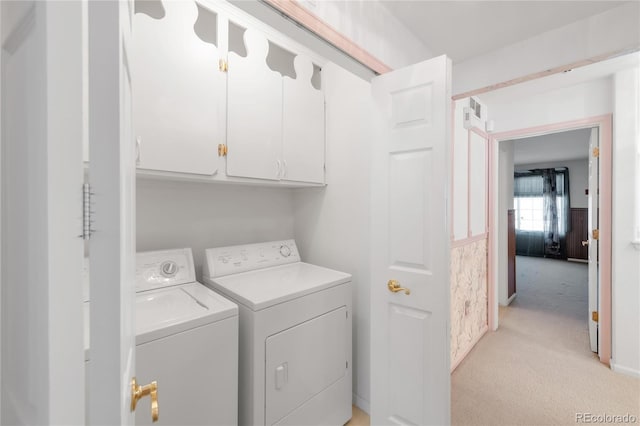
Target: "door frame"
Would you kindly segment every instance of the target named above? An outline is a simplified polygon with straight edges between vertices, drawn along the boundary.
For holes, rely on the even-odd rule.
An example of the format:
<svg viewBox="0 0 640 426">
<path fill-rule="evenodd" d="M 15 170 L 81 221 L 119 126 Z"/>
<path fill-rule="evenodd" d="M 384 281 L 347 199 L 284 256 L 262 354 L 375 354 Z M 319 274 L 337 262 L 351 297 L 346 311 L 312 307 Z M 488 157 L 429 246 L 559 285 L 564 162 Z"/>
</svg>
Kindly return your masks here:
<svg viewBox="0 0 640 426">
<path fill-rule="evenodd" d="M 490 170 L 489 201 L 491 218 L 489 233 L 489 283 L 493 283 L 489 289 L 489 328 L 496 331 L 498 327 L 498 295 L 497 267 L 499 248 L 501 243 L 498 239 L 498 221 L 496 205 L 499 190 L 498 175 L 499 170 L 498 153 L 499 142 L 503 141 L 579 129 L 598 127 L 599 131 L 600 165 L 600 197 L 599 201 L 600 257 L 599 324 L 598 355 L 601 362 L 610 366 L 612 343 L 611 339 L 612 333 L 611 321 L 612 315 L 612 290 L 611 286 L 612 258 L 612 114 L 606 114 L 582 119 L 560 122 L 490 134 L 489 142 L 490 146 L 489 160 Z"/>
</svg>

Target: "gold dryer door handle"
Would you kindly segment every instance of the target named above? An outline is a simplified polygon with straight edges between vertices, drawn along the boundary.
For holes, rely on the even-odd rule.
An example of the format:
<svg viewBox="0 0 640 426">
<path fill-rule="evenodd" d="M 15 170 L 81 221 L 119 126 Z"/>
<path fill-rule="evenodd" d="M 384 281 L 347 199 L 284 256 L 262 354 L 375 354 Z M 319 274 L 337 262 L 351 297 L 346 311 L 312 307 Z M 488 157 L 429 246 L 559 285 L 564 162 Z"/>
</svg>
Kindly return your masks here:
<svg viewBox="0 0 640 426">
<path fill-rule="evenodd" d="M 410 295 L 410 289 L 406 288 L 400 286 L 400 283 L 396 280 L 389 280 L 388 283 L 388 288 L 390 292 L 396 293 L 402 291 L 404 291 L 406 295 Z"/>
<path fill-rule="evenodd" d="M 153 381 L 149 384 L 144 386 L 138 385 L 136 378 L 134 377 L 131 382 L 131 412 L 135 411 L 138 401 L 142 398 L 146 396 L 150 396 L 151 400 L 151 414 L 153 422 L 157 422 L 159 418 L 159 414 L 158 395 L 157 396 L 158 387 L 157 382 Z"/>
</svg>

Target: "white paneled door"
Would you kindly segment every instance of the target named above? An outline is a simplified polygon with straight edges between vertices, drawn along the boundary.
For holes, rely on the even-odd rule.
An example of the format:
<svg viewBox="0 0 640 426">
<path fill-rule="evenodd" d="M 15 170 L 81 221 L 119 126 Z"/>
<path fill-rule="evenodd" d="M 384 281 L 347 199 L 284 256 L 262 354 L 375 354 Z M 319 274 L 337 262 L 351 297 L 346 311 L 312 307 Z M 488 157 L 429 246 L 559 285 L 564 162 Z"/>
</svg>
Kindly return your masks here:
<svg viewBox="0 0 640 426">
<path fill-rule="evenodd" d="M 134 322 L 135 272 L 135 144 L 133 135 L 130 63 L 132 1 L 88 1 L 89 127 L 89 177 L 92 188 L 93 233 L 89 245 L 90 269 L 90 359 L 88 369 L 88 420 L 91 425 L 134 425 L 134 417 L 131 411 L 131 382 L 135 368 L 135 326 Z"/>
<path fill-rule="evenodd" d="M 598 211 L 599 199 L 599 143 L 598 128 L 592 128 L 589 147 L 590 151 L 589 156 L 588 225 L 588 307 L 589 308 L 588 317 L 590 344 L 592 352 L 598 353 L 598 320 L 597 316 L 599 303 L 599 230 Z"/>
<path fill-rule="evenodd" d="M 2 45 L 1 58 L 2 126 L 1 201 L 1 276 L 2 314 L 0 322 L 2 354 L 0 389 L 1 398 L 0 425 L 64 424 L 69 425 L 84 425 L 84 364 L 82 294 L 83 241 L 79 237 L 82 221 L 82 7 L 80 2 L 4 1 L 0 3 Z"/>
<path fill-rule="evenodd" d="M 451 62 L 446 56 L 442 56 L 374 78 L 372 82 L 375 135 L 373 152 L 372 205 L 372 241 L 371 336 L 372 344 L 371 423 L 376 425 L 395 424 L 400 425 L 449 424 L 450 420 L 449 229 L 448 207 L 451 123 Z"/>
</svg>

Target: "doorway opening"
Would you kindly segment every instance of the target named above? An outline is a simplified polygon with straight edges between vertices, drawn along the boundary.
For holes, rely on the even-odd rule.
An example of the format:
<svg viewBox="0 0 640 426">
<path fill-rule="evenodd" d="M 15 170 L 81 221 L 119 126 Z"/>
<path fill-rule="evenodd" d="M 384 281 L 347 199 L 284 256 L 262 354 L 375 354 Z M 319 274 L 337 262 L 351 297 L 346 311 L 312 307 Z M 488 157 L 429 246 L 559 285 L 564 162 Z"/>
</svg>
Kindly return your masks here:
<svg viewBox="0 0 640 426">
<path fill-rule="evenodd" d="M 543 259 L 567 257 L 567 238 L 568 234 L 567 223 L 572 218 L 565 214 L 564 224 L 556 223 L 555 231 L 564 226 L 564 232 L 559 235 L 552 235 L 551 241 L 536 241 L 537 233 L 529 229 L 543 226 L 537 219 L 535 208 L 539 202 L 528 200 L 516 200 L 520 198 L 525 198 L 531 186 L 526 184 L 526 177 L 541 174 L 542 168 L 523 168 L 521 176 L 525 177 L 517 189 L 515 183 L 516 167 L 510 168 L 508 157 L 515 152 L 515 143 L 522 144 L 527 142 L 524 138 L 541 137 L 564 132 L 565 136 L 584 137 L 589 133 L 590 145 L 586 155 L 595 154 L 591 145 L 598 144 L 592 139 L 596 133 L 599 144 L 597 155 L 599 171 L 592 181 L 592 186 L 587 193 L 588 201 L 592 202 L 591 210 L 592 216 L 587 213 L 588 219 L 600 218 L 594 233 L 590 231 L 584 241 L 599 248 L 600 255 L 595 250 L 592 254 L 592 272 L 587 274 L 592 279 L 589 309 L 596 313 L 589 318 L 588 311 L 584 311 L 584 317 L 593 327 L 597 326 L 597 336 L 591 336 L 595 343 L 592 347 L 602 363 L 609 364 L 611 356 L 611 114 L 582 120 L 548 125 L 535 128 L 529 128 L 492 135 L 492 143 L 497 147 L 497 170 L 493 170 L 495 179 L 513 173 L 514 179 L 496 179 L 490 189 L 491 197 L 498 209 L 498 213 L 494 218 L 494 226 L 491 235 L 493 244 L 490 253 L 491 276 L 496 278 L 495 267 L 500 268 L 508 250 L 508 238 L 500 238 L 498 229 L 507 229 L 508 206 L 511 200 L 511 207 L 519 207 L 520 221 L 516 221 L 515 210 L 512 218 L 521 227 L 520 246 L 521 254 L 537 254 Z M 509 295 L 508 281 L 498 278 L 497 280 L 489 279 L 497 283 L 497 288 L 492 288 L 493 300 L 496 306 L 500 300 L 508 302 L 514 298 L 514 294 Z M 549 265 L 533 265 L 523 257 L 523 266 L 534 271 L 549 271 Z M 564 187 L 562 192 L 569 191 L 569 201 L 561 203 L 565 209 L 571 208 L 570 200 L 571 194 L 570 189 Z M 580 277 L 580 268 L 571 267 L 577 270 L 574 276 Z M 564 240 L 564 248 L 557 249 L 556 243 L 561 244 Z M 495 329 L 500 319 L 494 317 Z M 508 182 L 514 182 L 513 188 L 509 187 Z M 509 144 L 513 144 L 513 149 L 509 149 Z M 556 190 L 554 197 L 558 199 Z"/>
<path fill-rule="evenodd" d="M 598 141 L 597 127 L 571 130 L 509 140 L 499 142 L 500 174 L 506 178 L 499 180 L 498 212 L 502 215 L 506 210 L 507 226 L 499 228 L 508 243 L 501 248 L 499 263 L 507 266 L 507 280 L 499 282 L 498 301 L 504 311 L 509 311 L 509 321 L 524 321 L 520 324 L 525 331 L 530 323 L 535 323 L 537 330 L 531 330 L 532 335 L 543 332 L 551 345 L 585 355 L 591 355 L 589 351 L 597 352 L 597 324 L 588 313 L 597 311 L 597 247 L 589 247 L 590 242 L 597 246 L 598 241 L 589 238 L 589 228 L 597 228 L 597 192 L 598 177 L 597 158 L 592 155 Z"/>
</svg>

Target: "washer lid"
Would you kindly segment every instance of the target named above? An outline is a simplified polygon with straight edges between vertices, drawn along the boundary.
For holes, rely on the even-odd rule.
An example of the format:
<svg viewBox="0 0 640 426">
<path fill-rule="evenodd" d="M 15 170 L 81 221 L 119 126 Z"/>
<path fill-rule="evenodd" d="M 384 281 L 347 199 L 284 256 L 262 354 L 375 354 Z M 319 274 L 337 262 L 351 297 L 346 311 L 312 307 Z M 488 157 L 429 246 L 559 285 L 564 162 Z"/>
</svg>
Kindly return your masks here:
<svg viewBox="0 0 640 426">
<path fill-rule="evenodd" d="M 196 282 L 179 286 L 142 292 L 136 295 L 136 344 L 143 343 L 227 318 L 238 315 L 237 305 L 199 283 Z"/>
<path fill-rule="evenodd" d="M 205 282 L 209 283 L 215 289 L 254 311 L 262 310 L 276 304 L 281 303 L 351 281 L 351 275 L 322 267 L 301 262 L 290 264 L 211 279 L 205 278 Z"/>
<path fill-rule="evenodd" d="M 136 294 L 136 344 L 144 343 L 238 315 L 238 309 L 237 305 L 203 285 L 195 282 L 189 284 L 144 292 Z M 83 303 L 84 319 L 84 335 L 85 361 L 90 360 L 90 302 Z"/>
</svg>

